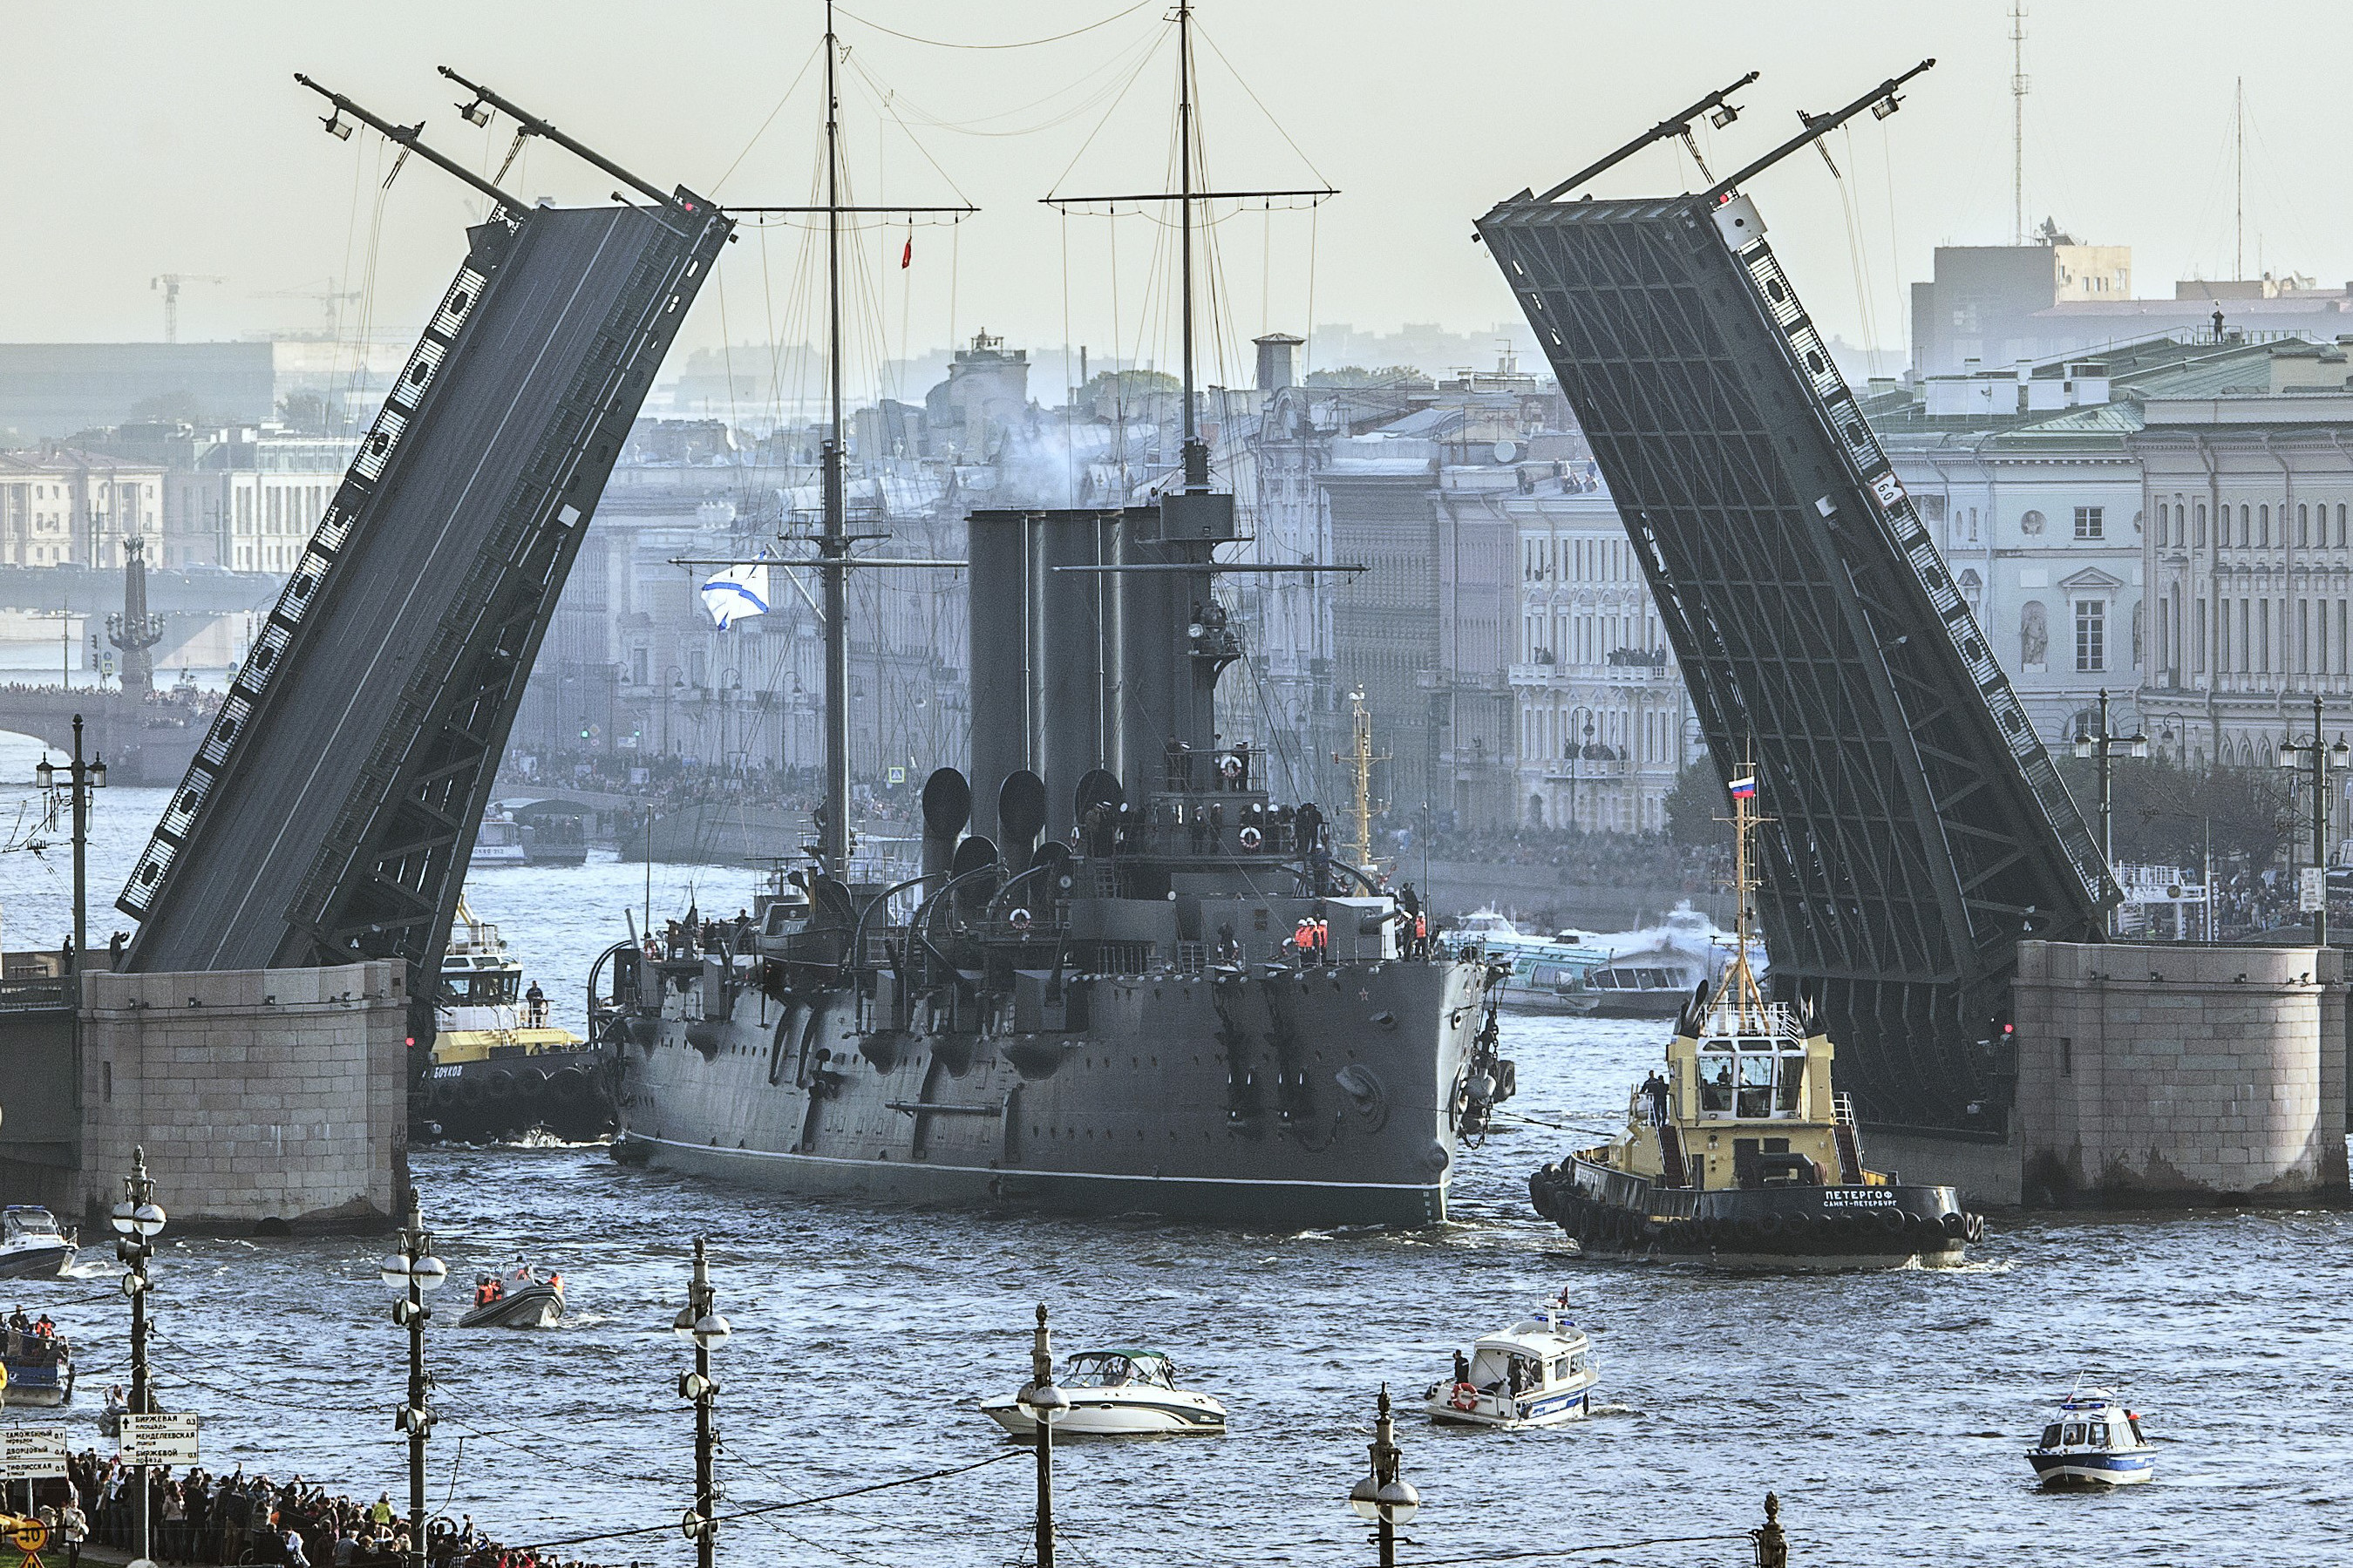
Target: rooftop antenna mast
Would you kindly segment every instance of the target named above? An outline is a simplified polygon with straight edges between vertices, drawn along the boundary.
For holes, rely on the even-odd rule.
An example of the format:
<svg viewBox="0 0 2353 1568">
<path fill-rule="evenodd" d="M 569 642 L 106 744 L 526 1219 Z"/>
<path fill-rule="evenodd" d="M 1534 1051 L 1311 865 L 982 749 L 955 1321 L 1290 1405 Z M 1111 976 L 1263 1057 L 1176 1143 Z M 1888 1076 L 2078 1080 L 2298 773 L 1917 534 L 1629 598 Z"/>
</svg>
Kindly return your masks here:
<svg viewBox="0 0 2353 1568">
<path fill-rule="evenodd" d="M 2233 280 L 2242 279 L 2246 276 L 2243 265 L 2243 135 L 2244 128 L 2243 79 L 2242 76 L 2236 79 L 2234 89 L 2234 256 Z"/>
<path fill-rule="evenodd" d="M 1194 209 L 1198 204 L 1220 199 L 1303 197 L 1317 203 L 1338 193 L 1328 187 L 1303 190 L 1220 191 L 1194 189 L 1196 114 L 1191 34 L 1192 0 L 1178 0 L 1176 19 L 1178 31 L 1178 131 L 1179 176 L 1177 191 L 1108 196 L 1041 198 L 1041 203 L 1064 210 L 1078 206 L 1131 202 L 1176 202 L 1179 206 L 1183 417 L 1182 473 L 1184 488 L 1190 492 L 1208 489 L 1208 459 L 1206 445 L 1199 439 L 1196 401 L 1196 358 L 1194 316 Z"/>
<path fill-rule="evenodd" d="M 2022 67 L 2022 47 L 2025 37 L 2024 23 L 2026 12 L 2022 4 L 2014 3 L 2010 10 L 2013 71 L 2010 85 L 2013 100 L 2013 244 L 2023 247 L 2026 236 L 2024 216 L 2022 173 L 2023 110 L 2031 82 Z"/>
</svg>

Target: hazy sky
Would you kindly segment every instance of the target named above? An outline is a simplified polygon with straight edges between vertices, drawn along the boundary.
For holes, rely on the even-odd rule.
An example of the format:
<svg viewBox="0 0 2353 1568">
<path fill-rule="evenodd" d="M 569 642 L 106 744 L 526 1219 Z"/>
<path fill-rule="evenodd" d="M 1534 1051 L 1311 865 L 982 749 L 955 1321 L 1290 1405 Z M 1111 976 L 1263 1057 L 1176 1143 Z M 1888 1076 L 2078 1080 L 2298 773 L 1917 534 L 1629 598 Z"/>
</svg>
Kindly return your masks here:
<svg viewBox="0 0 2353 1568">
<path fill-rule="evenodd" d="M 222 276 L 183 294 L 184 340 L 316 324 L 321 305 L 269 290 L 367 287 L 373 327 L 406 339 L 460 255 L 468 193 L 439 172 L 414 163 L 385 195 L 380 139 L 330 140 L 290 73 L 304 69 L 488 173 L 504 154 L 512 127 L 464 124 L 437 64 L 484 80 L 663 186 L 681 182 L 728 202 L 808 200 L 820 122 L 817 0 L 516 3 L 90 5 L 0 0 L 0 341 L 159 338 L 159 272 Z M 1495 198 L 1554 180 L 1713 87 L 1757 68 L 1741 121 L 1705 142 L 1719 174 L 1895 70 L 1936 55 L 1899 115 L 1833 140 L 1844 190 L 1809 152 L 1751 186 L 1814 313 L 1845 339 L 1901 350 L 1906 281 L 1924 276 L 1934 244 L 2007 242 L 2011 215 L 2009 8 L 1996 0 L 1683 0 L 1641 5 L 1505 0 L 1200 0 L 1203 125 L 1213 180 L 1226 187 L 1337 185 L 1320 213 L 1237 214 L 1218 226 L 1228 342 L 1321 321 L 1386 331 L 1410 321 L 1475 331 L 1517 313 L 1469 225 Z M 1130 0 L 860 0 L 844 14 L 844 124 L 860 199 L 980 205 L 961 229 L 915 228 L 913 268 L 898 268 L 906 229 L 861 236 L 868 286 L 852 312 L 866 361 L 989 329 L 1056 365 L 1065 341 L 1170 362 L 1176 341 L 1148 219 L 1058 218 L 1043 194 L 1153 191 L 1167 177 L 1175 62 L 1159 0 L 1121 14 Z M 2028 18 L 2027 205 L 2085 239 L 2133 246 L 2139 293 L 2167 294 L 2176 276 L 2231 274 L 2232 80 L 2246 81 L 2246 267 L 2353 277 L 2353 205 L 2341 200 L 2336 92 L 2313 64 L 2348 58 L 2353 5 L 2198 6 L 2168 0 L 2040 0 Z M 687 346 L 798 338 L 810 325 L 800 230 L 776 227 L 738 243 L 681 340 Z M 518 195 L 599 202 L 613 182 L 535 142 L 506 180 Z M 1606 177 L 1599 195 L 1691 187 L 1689 160 L 1662 147 Z M 1063 41 L 1016 48 L 942 47 L 877 29 L 969 45 L 1025 41 L 1115 18 Z"/>
</svg>

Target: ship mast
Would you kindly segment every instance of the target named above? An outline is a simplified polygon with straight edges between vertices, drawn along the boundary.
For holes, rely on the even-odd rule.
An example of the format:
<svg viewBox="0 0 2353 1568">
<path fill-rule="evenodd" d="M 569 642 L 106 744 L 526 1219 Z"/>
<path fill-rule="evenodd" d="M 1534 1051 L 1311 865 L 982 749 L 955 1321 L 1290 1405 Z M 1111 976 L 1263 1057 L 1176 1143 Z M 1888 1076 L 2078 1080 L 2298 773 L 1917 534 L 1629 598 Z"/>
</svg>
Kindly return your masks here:
<svg viewBox="0 0 2353 1568">
<path fill-rule="evenodd" d="M 828 437 L 821 448 L 822 533 L 818 542 L 825 641 L 824 821 L 819 833 L 818 854 L 826 873 L 846 883 L 849 876 L 849 656 L 846 580 L 848 552 L 843 464 L 841 282 L 838 63 L 833 0 L 827 0 L 826 53 L 826 180 L 828 399 Z"/>
<path fill-rule="evenodd" d="M 1736 853 L 1733 883 L 1735 897 L 1735 952 L 1724 982 L 1720 1003 L 1735 1014 L 1736 1033 L 1762 1033 L 1766 1027 L 1766 1004 L 1749 961 L 1754 916 L 1753 903 L 1757 879 L 1752 856 L 1754 833 L 1766 819 L 1757 813 L 1756 771 L 1752 761 L 1731 784 Z"/>
<path fill-rule="evenodd" d="M 1191 6 L 1189 0 L 1179 0 L 1177 10 L 1179 81 L 1178 125 L 1183 426 L 1181 451 L 1184 487 L 1188 490 L 1206 490 L 1208 483 L 1207 448 L 1198 437 L 1196 405 L 1193 249 L 1193 102 L 1192 99 Z"/>
<path fill-rule="evenodd" d="M 1352 836 L 1347 847 L 1352 863 L 1368 870 L 1373 867 L 1370 824 L 1373 812 L 1371 798 L 1371 775 L 1374 763 L 1390 760 L 1385 755 L 1376 756 L 1372 750 L 1372 724 L 1361 685 L 1349 692 L 1352 708 L 1352 748 L 1348 753 L 1335 755 L 1333 761 L 1350 766 L 1354 792 L 1351 814 Z"/>
</svg>

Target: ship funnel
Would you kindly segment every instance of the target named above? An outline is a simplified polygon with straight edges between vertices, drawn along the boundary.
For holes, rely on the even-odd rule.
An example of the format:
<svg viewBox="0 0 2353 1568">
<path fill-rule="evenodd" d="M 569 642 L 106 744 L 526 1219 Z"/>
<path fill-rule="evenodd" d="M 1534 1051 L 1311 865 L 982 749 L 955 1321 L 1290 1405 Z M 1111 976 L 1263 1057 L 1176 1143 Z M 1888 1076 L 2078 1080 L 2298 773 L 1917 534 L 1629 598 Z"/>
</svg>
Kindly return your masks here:
<svg viewBox="0 0 2353 1568">
<path fill-rule="evenodd" d="M 1003 847 L 1003 857 L 1008 873 L 1017 875 L 1029 867 L 1047 813 L 1046 788 L 1038 774 L 1024 768 L 1008 773 L 999 790 L 997 811 L 998 833 Z"/>
<path fill-rule="evenodd" d="M 998 862 L 997 847 L 988 837 L 976 835 L 964 838 L 955 848 L 950 865 L 952 879 L 979 871 Z M 976 916 L 997 891 L 1000 879 L 975 876 L 973 882 L 958 889 L 953 898 L 958 916 L 967 919 Z"/>
<path fill-rule="evenodd" d="M 929 776 L 922 790 L 921 799 L 924 824 L 922 849 L 922 872 L 929 879 L 948 872 L 960 835 L 969 821 L 972 801 L 971 790 L 963 774 L 953 767 L 941 767 Z"/>
</svg>

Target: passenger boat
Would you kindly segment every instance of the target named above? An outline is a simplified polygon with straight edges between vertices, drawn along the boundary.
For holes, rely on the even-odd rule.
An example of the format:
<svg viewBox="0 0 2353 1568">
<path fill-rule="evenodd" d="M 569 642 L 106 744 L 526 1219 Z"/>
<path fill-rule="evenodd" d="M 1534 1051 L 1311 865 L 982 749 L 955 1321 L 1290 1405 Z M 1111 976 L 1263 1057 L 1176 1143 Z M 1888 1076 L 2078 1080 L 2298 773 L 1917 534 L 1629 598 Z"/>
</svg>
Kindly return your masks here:
<svg viewBox="0 0 2353 1568">
<path fill-rule="evenodd" d="M 1558 1302 L 1549 1304 L 1542 1319 L 1525 1320 L 1478 1340 L 1468 1358 L 1457 1352 L 1454 1376 L 1432 1383 L 1425 1392 L 1425 1410 L 1433 1424 L 1487 1427 L 1509 1430 L 1554 1426 L 1578 1419 L 1590 1412 L 1590 1391 L 1599 1379 L 1597 1361 L 1588 1336 L 1562 1315 Z"/>
<path fill-rule="evenodd" d="M 1548 938 L 1520 931 L 1507 917 L 1491 909 L 1476 911 L 1442 933 L 1446 941 L 1475 942 L 1490 960 L 1511 964 L 1503 990 L 1501 1006 L 1512 1012 L 1579 1016 L 1592 1013 L 1595 1004 L 1588 993 L 1589 973 L 1608 962 L 1608 953 L 1589 932 L 1561 931 Z"/>
<path fill-rule="evenodd" d="M 561 1317 L 565 1303 L 562 1276 L 553 1272 L 543 1281 L 528 1265 L 521 1260 L 504 1275 L 478 1277 L 474 1303 L 459 1321 L 459 1327 L 536 1328 L 553 1326 Z"/>
<path fill-rule="evenodd" d="M 1866 1167 L 1850 1102 L 1832 1089 L 1833 1046 L 1819 1021 L 1804 1006 L 1765 1000 L 1751 963 L 1753 795 L 1735 783 L 1737 930 L 1727 973 L 1712 995 L 1703 984 L 1684 1005 L 1666 1052 L 1665 1075 L 1655 1072 L 1630 1097 L 1627 1128 L 1609 1144 L 1580 1150 L 1530 1178 L 1533 1205 L 1577 1238 L 1581 1251 L 1599 1256 L 1690 1259 L 1732 1268 L 1854 1268 L 1956 1264 L 1984 1231 L 1981 1217 L 1964 1212 L 1950 1186 L 1905 1185 Z"/>
<path fill-rule="evenodd" d="M 2146 1483 L 2153 1478 L 2154 1448 L 2143 1434 L 2137 1413 L 2125 1406 L 2106 1389 L 2084 1390 L 2079 1386 L 2062 1402 L 2052 1421 L 2043 1428 L 2040 1443 L 2025 1453 L 2037 1476 L 2046 1487 L 2099 1487 Z"/>
<path fill-rule="evenodd" d="M 469 869 L 489 869 L 520 867 L 529 864 L 524 843 L 525 829 L 509 814 L 494 805 L 485 813 L 469 864 Z"/>
<path fill-rule="evenodd" d="M 1057 1436 L 1224 1435 L 1227 1412 L 1214 1397 L 1178 1388 L 1171 1358 L 1157 1350 L 1122 1347 L 1079 1352 L 1071 1357 L 1057 1384 L 1070 1401 L 1070 1415 L 1053 1425 Z M 980 1411 L 1015 1437 L 1034 1437 L 1037 1424 L 1025 1399 L 1030 1389 L 1027 1384 L 1018 1394 L 985 1400 Z"/>
<path fill-rule="evenodd" d="M 1588 1011 L 1605 1017 L 1675 1017 L 1689 1002 L 1695 987 L 1710 978 L 1709 956 L 1663 945 L 1648 947 L 1611 958 L 1591 969 L 1583 978 L 1583 993 L 1589 1000 Z"/>
<path fill-rule="evenodd" d="M 613 1053 L 552 1022 L 546 999 L 525 993 L 523 966 L 508 953 L 496 924 L 477 919 L 462 896 L 440 972 L 441 993 L 435 1008 L 436 1032 L 411 1104 L 411 1137 L 417 1141 L 496 1142 L 540 1130 L 566 1142 L 589 1142 L 613 1131 Z"/>
<path fill-rule="evenodd" d="M 49 1278 L 64 1274 L 72 1265 L 78 1254 L 77 1232 L 60 1227 L 49 1211 L 38 1205 L 9 1205 L 0 1209 L 0 1279 Z"/>
<path fill-rule="evenodd" d="M 74 1377 L 70 1346 L 61 1334 L 40 1335 L 12 1327 L 5 1331 L 5 1346 L 0 1348 L 0 1366 L 5 1366 L 5 1405 L 54 1408 L 70 1401 Z"/>
</svg>

